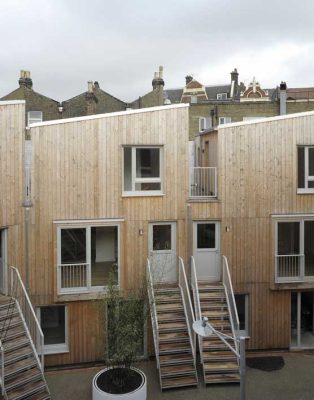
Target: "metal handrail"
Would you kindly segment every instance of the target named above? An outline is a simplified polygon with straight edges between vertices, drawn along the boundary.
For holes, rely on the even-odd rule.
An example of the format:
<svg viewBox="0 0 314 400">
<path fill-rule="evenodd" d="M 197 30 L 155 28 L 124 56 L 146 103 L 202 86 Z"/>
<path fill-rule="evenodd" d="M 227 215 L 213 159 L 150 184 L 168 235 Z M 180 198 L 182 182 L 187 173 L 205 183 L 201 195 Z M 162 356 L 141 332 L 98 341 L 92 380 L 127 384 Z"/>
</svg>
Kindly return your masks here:
<svg viewBox="0 0 314 400">
<path fill-rule="evenodd" d="M 148 295 L 150 310 L 152 324 L 154 343 L 157 366 L 158 370 L 160 365 L 159 358 L 159 331 L 157 315 L 155 298 L 154 295 L 153 281 L 152 279 L 151 268 L 149 259 L 147 259 L 147 285 Z"/>
<path fill-rule="evenodd" d="M 234 294 L 230 273 L 228 263 L 227 257 L 223 255 L 222 258 L 222 280 L 225 290 L 229 313 L 232 331 L 233 334 L 235 347 L 237 352 L 239 352 L 239 347 L 237 339 L 239 337 L 239 333 L 240 327 L 237 309 Z"/>
<path fill-rule="evenodd" d="M 32 348 L 33 346 L 34 353 L 42 372 L 44 371 L 44 335 L 37 317 L 18 270 L 16 267 L 10 266 L 8 268 L 9 272 L 8 276 L 10 280 L 8 286 L 8 295 L 12 297 L 15 301 L 16 305 L 21 317 L 25 327 L 26 332 L 29 337 Z"/>
<path fill-rule="evenodd" d="M 198 284 L 196 272 L 195 260 L 193 256 L 191 256 L 191 285 L 193 294 L 194 306 L 196 320 L 200 320 L 203 318 L 202 317 L 199 294 Z M 202 352 L 203 346 L 203 340 L 202 338 L 199 334 L 198 337 L 199 348 L 201 363 L 203 363 L 203 356 Z"/>
<path fill-rule="evenodd" d="M 195 322 L 195 318 L 191 300 L 190 294 L 185 271 L 183 259 L 180 257 L 178 258 L 179 266 L 179 287 L 181 292 L 184 309 L 188 330 L 192 352 L 195 365 L 196 363 L 196 336 L 195 331 L 191 329 L 194 322 Z"/>
<path fill-rule="evenodd" d="M 0 376 L 1 384 L 1 394 L 3 398 L 6 398 L 5 381 L 5 376 L 4 363 L 5 365 L 4 358 L 4 350 L 3 345 L 1 340 L 0 339 L 0 344 L 1 362 L 1 378 Z"/>
</svg>

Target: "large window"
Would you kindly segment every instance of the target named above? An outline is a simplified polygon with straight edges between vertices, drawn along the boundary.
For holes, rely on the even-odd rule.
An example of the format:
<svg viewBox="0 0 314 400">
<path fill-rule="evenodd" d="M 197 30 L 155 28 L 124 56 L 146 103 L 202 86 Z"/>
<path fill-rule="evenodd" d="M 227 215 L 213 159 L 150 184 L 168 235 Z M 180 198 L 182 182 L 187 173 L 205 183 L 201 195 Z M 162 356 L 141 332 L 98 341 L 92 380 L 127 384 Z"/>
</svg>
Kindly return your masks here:
<svg viewBox="0 0 314 400">
<path fill-rule="evenodd" d="M 119 225 L 109 226 L 66 227 L 60 227 L 58 238 L 58 287 L 59 293 L 64 293 L 81 291 L 100 290 L 110 282 L 117 285 L 119 282 Z"/>
<path fill-rule="evenodd" d="M 37 313 L 41 326 L 44 336 L 44 351 L 46 354 L 66 352 L 68 351 L 68 343 L 67 320 L 67 307 L 63 305 L 51 305 L 51 306 L 38 307 Z"/>
<path fill-rule="evenodd" d="M 123 148 L 124 154 L 124 195 L 131 195 L 138 194 L 142 195 L 157 194 L 162 194 L 162 147 L 146 147 L 126 146 Z"/>
<path fill-rule="evenodd" d="M 314 146 L 298 146 L 298 193 L 314 193 Z"/>
<path fill-rule="evenodd" d="M 35 123 L 42 122 L 43 117 L 42 116 L 42 112 L 40 111 L 29 111 L 28 114 L 28 125 Z"/>
<path fill-rule="evenodd" d="M 314 280 L 314 219 L 300 218 L 288 221 L 277 221 L 276 237 L 277 241 L 276 246 L 276 276 L 277 282 L 293 281 Z"/>
</svg>

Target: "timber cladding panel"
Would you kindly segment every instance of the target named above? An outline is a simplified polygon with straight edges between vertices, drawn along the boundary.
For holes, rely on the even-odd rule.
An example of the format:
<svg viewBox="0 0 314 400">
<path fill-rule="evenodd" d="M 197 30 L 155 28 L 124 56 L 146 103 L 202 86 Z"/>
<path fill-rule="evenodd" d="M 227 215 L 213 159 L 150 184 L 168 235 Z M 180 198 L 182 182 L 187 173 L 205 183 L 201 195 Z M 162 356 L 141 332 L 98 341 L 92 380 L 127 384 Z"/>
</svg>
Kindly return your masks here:
<svg viewBox="0 0 314 400">
<path fill-rule="evenodd" d="M 180 106 L 157 110 L 150 110 L 120 114 L 49 124 L 40 124 L 31 128 L 31 138 L 33 145 L 32 176 L 31 255 L 31 283 L 32 297 L 36 305 L 49 305 L 57 302 L 68 305 L 70 337 L 70 353 L 47 357 L 49 365 L 73 363 L 100 359 L 99 343 L 96 339 L 89 344 L 92 320 L 97 319 L 97 310 L 92 310 L 94 301 L 85 301 L 84 294 L 79 301 L 71 301 L 71 295 L 61 298 L 57 296 L 56 276 L 57 254 L 57 226 L 53 221 L 60 220 L 107 219 L 112 218 L 122 219 L 120 226 L 120 286 L 125 289 L 138 285 L 145 271 L 148 248 L 148 226 L 151 221 L 177 221 L 177 253 L 186 259 L 186 204 L 188 193 L 188 107 Z M 123 173 L 123 145 L 160 145 L 163 149 L 163 172 L 164 196 L 122 197 Z M 140 228 L 144 230 L 144 235 L 139 235 Z"/>
<path fill-rule="evenodd" d="M 10 102 L 0 102 L 0 204 L 0 228 L 8 228 L 8 264 L 17 266 L 20 270 L 23 265 L 23 209 L 22 205 L 23 201 L 23 184 L 24 180 L 23 171 L 23 147 L 25 131 L 25 103 L 20 101 Z M 16 250 L 20 247 L 20 251 Z"/>
<path fill-rule="evenodd" d="M 236 293 L 250 293 L 250 319 L 252 339 L 248 345 L 252 348 L 278 348 L 289 347 L 290 333 L 290 291 L 273 291 L 275 268 L 274 251 L 275 241 L 272 214 L 313 213 L 314 207 L 314 195 L 297 195 L 297 144 L 314 144 L 314 114 L 295 117 L 220 129 L 218 134 L 219 148 L 219 189 L 222 211 L 222 253 L 228 257 L 232 278 Z M 231 227 L 227 233 L 225 226 Z"/>
</svg>

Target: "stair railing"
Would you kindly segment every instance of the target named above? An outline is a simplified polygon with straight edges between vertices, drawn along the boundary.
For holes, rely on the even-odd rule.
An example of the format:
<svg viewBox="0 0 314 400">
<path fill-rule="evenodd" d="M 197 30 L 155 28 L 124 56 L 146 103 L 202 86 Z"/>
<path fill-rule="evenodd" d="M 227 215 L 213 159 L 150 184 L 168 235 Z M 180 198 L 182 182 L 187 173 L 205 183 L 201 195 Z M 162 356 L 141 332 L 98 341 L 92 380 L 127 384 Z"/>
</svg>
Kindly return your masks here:
<svg viewBox="0 0 314 400">
<path fill-rule="evenodd" d="M 147 259 L 147 284 L 148 296 L 152 326 L 154 342 L 155 351 L 157 366 L 158 370 L 160 366 L 159 357 L 159 331 L 157 315 L 155 298 L 154 293 L 153 281 L 151 271 L 151 267 L 149 259 Z"/>
<path fill-rule="evenodd" d="M 191 284 L 193 296 L 195 315 L 196 320 L 201 320 L 202 318 L 200 302 L 198 284 L 196 272 L 195 260 L 193 256 L 191 256 Z M 201 363 L 203 363 L 203 340 L 201 336 L 197 334 L 198 338 L 199 348 Z"/>
<path fill-rule="evenodd" d="M 44 336 L 40 325 L 37 317 L 25 288 L 19 272 L 17 268 L 10 266 L 8 269 L 8 295 L 12 297 L 15 301 L 18 310 L 23 322 L 32 347 L 39 366 L 43 374 L 44 371 Z"/>
<path fill-rule="evenodd" d="M 230 273 L 228 263 L 227 257 L 223 255 L 222 258 L 222 282 L 224 286 L 229 313 L 232 331 L 233 338 L 235 338 L 234 343 L 236 351 L 239 352 L 239 347 L 237 339 L 239 335 L 239 321 L 237 309 L 234 294 Z"/>
<path fill-rule="evenodd" d="M 179 268 L 179 286 L 183 303 L 184 311 L 185 314 L 190 342 L 195 366 L 196 364 L 196 335 L 192 328 L 193 323 L 195 322 L 195 318 L 191 300 L 189 288 L 187 282 L 183 259 L 180 257 L 178 258 Z"/>
<path fill-rule="evenodd" d="M 1 378 L 0 376 L 1 384 L 1 394 L 3 398 L 6 398 L 5 382 L 5 373 L 4 364 L 5 366 L 4 357 L 4 350 L 1 339 L 0 341 L 0 345 L 1 363 Z"/>
</svg>

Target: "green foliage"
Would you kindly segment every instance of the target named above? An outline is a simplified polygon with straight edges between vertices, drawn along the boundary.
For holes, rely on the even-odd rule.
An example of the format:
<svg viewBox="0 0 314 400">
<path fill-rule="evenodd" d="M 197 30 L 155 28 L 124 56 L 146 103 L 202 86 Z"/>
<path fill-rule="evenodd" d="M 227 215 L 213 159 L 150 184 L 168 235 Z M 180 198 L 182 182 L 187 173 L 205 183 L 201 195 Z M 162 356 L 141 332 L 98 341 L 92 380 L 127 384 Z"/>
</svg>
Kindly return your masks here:
<svg viewBox="0 0 314 400">
<path fill-rule="evenodd" d="M 106 363 L 108 368 L 124 368 L 129 369 L 138 356 L 143 354 L 144 340 L 144 326 L 146 321 L 147 311 L 147 295 L 146 284 L 144 281 L 141 288 L 136 290 L 130 290 L 126 292 L 122 292 L 113 284 L 114 280 L 110 278 L 106 299 L 107 309 L 107 328 L 108 346 L 106 354 Z M 119 375 L 115 378 L 119 380 L 124 379 L 120 371 Z"/>
</svg>

